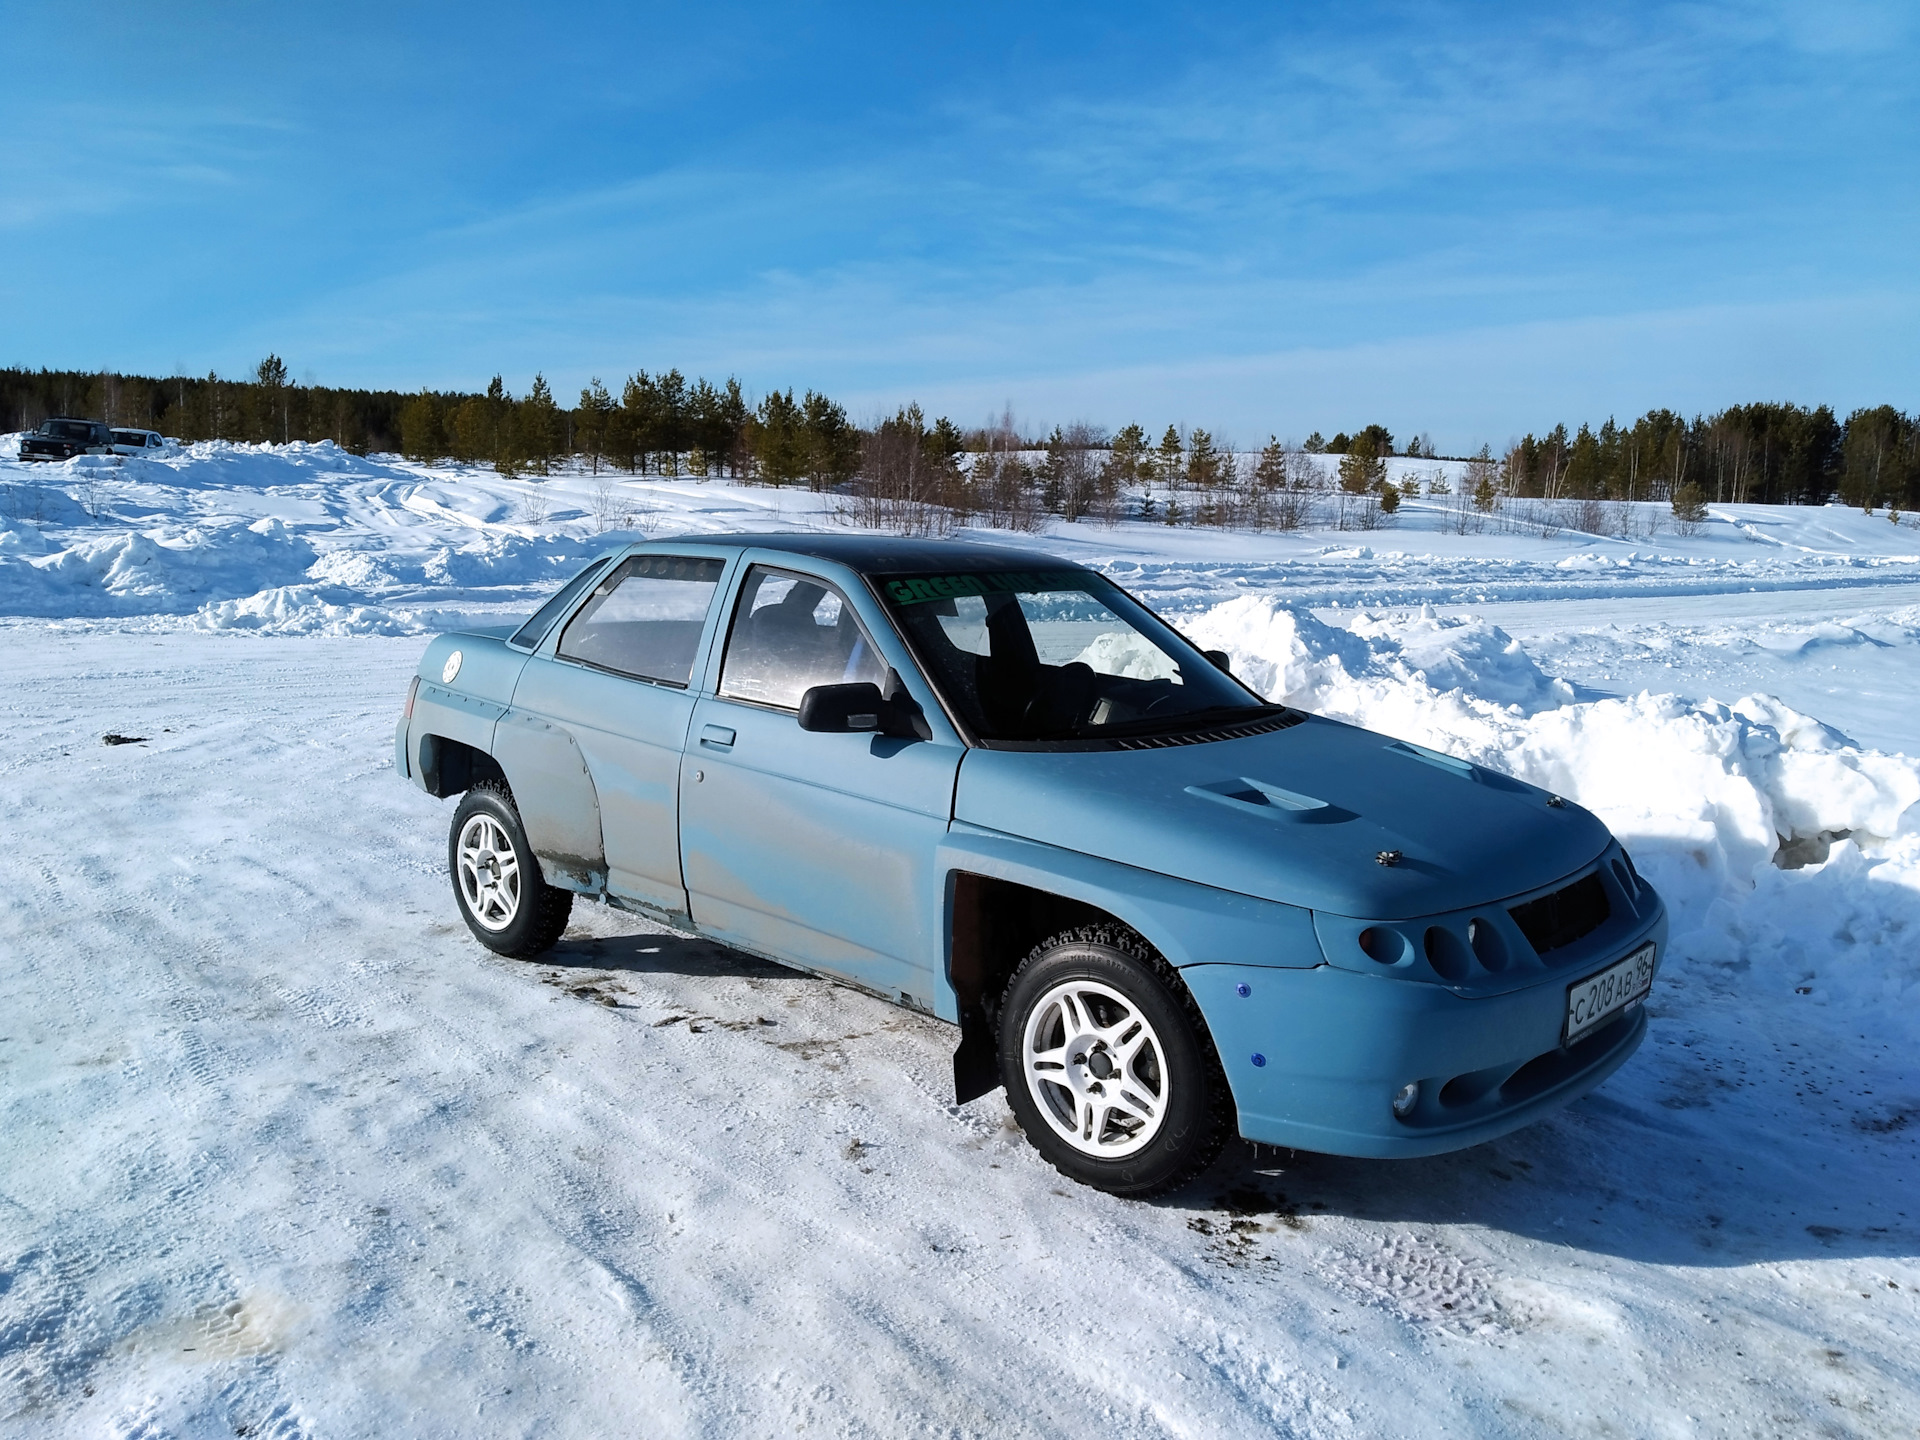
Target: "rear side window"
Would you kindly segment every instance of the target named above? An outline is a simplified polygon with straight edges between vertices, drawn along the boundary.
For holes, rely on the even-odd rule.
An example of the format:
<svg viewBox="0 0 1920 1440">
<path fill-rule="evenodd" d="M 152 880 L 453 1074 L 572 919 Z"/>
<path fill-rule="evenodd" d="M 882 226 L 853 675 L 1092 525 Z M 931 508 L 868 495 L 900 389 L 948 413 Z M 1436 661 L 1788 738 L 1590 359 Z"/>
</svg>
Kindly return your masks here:
<svg viewBox="0 0 1920 1440">
<path fill-rule="evenodd" d="M 609 562 L 603 559 L 594 562 L 568 582 L 559 592 L 541 606 L 510 638 L 509 645 L 527 649 L 536 648 L 559 617 L 604 569 Z"/>
<path fill-rule="evenodd" d="M 887 669 L 841 592 L 829 583 L 756 565 L 744 579 L 719 687 L 723 696 L 796 711 L 806 690 L 812 686 L 867 681 L 886 688 Z"/>
<path fill-rule="evenodd" d="M 624 562 L 602 581 L 562 634 L 558 655 L 638 678 L 683 688 L 689 683 L 699 641 L 724 566 L 720 560 L 678 556 L 636 556 Z"/>
</svg>

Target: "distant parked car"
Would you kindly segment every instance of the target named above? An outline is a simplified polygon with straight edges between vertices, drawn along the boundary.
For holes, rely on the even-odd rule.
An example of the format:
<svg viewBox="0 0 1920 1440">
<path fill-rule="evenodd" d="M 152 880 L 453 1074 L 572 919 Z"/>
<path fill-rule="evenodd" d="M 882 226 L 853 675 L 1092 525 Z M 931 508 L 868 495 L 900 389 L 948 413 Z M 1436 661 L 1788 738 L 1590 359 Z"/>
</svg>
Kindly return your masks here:
<svg viewBox="0 0 1920 1440">
<path fill-rule="evenodd" d="M 436 797 L 460 796 L 447 847 L 455 900 L 475 937 L 502 955 L 532 957 L 557 944 L 581 893 L 958 1023 L 954 1097 L 961 1103 L 1002 1085 L 1027 1137 L 1065 1175 L 1122 1194 L 1152 1194 L 1197 1173 L 1230 1137 L 1357 1157 L 1426 1156 L 1479 1143 L 1552 1112 L 1601 1083 L 1639 1046 L 1668 924 L 1662 903 L 1597 817 L 1561 797 L 1450 756 L 1264 700 L 1104 576 L 1033 550 L 860 536 L 770 535 L 643 543 L 607 552 L 519 627 L 443 634 L 428 646 L 396 731 L 396 768 Z"/>
<path fill-rule="evenodd" d="M 167 442 L 163 436 L 152 430 L 115 428 L 111 431 L 112 443 L 111 447 L 114 453 L 122 455 L 149 455 L 157 453 L 165 447 Z"/>
<path fill-rule="evenodd" d="M 46 420 L 22 438 L 19 457 L 22 461 L 64 461 L 80 454 L 108 454 L 114 451 L 113 433 L 104 422 L 55 416 Z"/>
</svg>

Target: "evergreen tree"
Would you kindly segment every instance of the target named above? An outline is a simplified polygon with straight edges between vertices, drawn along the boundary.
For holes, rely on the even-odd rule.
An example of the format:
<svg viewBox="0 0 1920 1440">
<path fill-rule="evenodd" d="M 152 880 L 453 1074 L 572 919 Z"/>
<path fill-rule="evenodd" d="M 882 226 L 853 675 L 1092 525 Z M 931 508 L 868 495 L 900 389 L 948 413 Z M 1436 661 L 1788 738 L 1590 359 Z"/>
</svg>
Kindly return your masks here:
<svg viewBox="0 0 1920 1440">
<path fill-rule="evenodd" d="M 1339 482 L 1342 490 L 1355 495 L 1363 495 L 1379 490 L 1384 486 L 1386 475 L 1386 463 L 1377 456 L 1368 437 L 1363 434 L 1354 439 L 1343 454 L 1338 466 Z"/>
<path fill-rule="evenodd" d="M 1064 515 L 1068 510 L 1067 493 L 1067 441 L 1061 428 L 1057 424 L 1046 442 L 1046 457 L 1041 470 L 1042 486 L 1041 505 L 1048 513 Z"/>
<path fill-rule="evenodd" d="M 930 463 L 939 467 L 952 466 L 965 450 L 964 440 L 958 428 L 949 418 L 942 416 L 926 431 L 923 448 Z"/>
<path fill-rule="evenodd" d="M 1142 427 L 1137 424 L 1129 424 L 1114 435 L 1109 443 L 1106 469 L 1116 486 L 1124 487 L 1137 483 L 1144 478 L 1142 471 L 1148 452 L 1147 440 Z"/>
<path fill-rule="evenodd" d="M 1703 492 L 1697 484 L 1689 481 L 1676 488 L 1671 495 L 1671 510 L 1681 534 L 1694 534 L 1707 517 L 1707 507 Z"/>
<path fill-rule="evenodd" d="M 1179 524 L 1177 507 L 1174 497 L 1180 485 L 1185 470 L 1185 448 L 1176 428 L 1170 424 L 1162 437 L 1152 459 L 1153 471 L 1166 487 L 1168 498 L 1168 513 L 1162 514 L 1167 524 Z"/>
<path fill-rule="evenodd" d="M 690 440 L 689 470 L 696 475 L 705 477 L 718 472 L 731 450 L 732 438 L 727 426 L 721 392 L 702 377 L 695 382 L 688 394 L 688 420 Z"/>
<path fill-rule="evenodd" d="M 801 428 L 805 470 L 811 489 L 821 491 L 842 484 L 855 474 L 860 460 L 860 433 L 849 421 L 844 408 L 827 397 L 810 390 L 805 394 L 801 407 Z"/>
<path fill-rule="evenodd" d="M 1394 438 L 1386 427 L 1376 424 L 1370 424 L 1352 438 L 1351 444 L 1364 440 L 1370 445 L 1373 454 L 1377 457 L 1386 457 L 1395 453 Z"/>
<path fill-rule="evenodd" d="M 269 354 L 256 368 L 255 383 L 258 388 L 259 402 L 256 408 L 254 435 L 255 440 L 271 442 L 277 438 L 283 444 L 288 440 L 290 425 L 288 392 L 289 380 L 287 366 L 277 355 Z"/>
<path fill-rule="evenodd" d="M 1583 423 L 1569 450 L 1561 488 L 1562 493 L 1578 498 L 1597 498 L 1606 496 L 1607 486 L 1599 441 L 1588 426 Z"/>
<path fill-rule="evenodd" d="M 745 473 L 752 460 L 750 428 L 753 411 L 746 401 L 742 387 L 737 378 L 730 377 L 723 388 L 720 404 L 720 424 L 724 425 L 726 436 L 725 456 L 730 473 L 737 477 Z"/>
<path fill-rule="evenodd" d="M 1483 514 L 1491 513 L 1498 503 L 1497 480 L 1498 464 L 1492 457 L 1490 447 L 1485 443 L 1469 462 L 1463 488 L 1471 497 L 1475 509 Z"/>
<path fill-rule="evenodd" d="M 485 397 L 488 417 L 488 438 L 491 457 L 499 474 L 510 478 L 519 475 L 522 460 L 518 443 L 516 419 L 517 403 L 505 386 L 500 375 L 496 374 L 490 381 Z"/>
<path fill-rule="evenodd" d="M 424 390 L 408 400 L 401 413 L 402 452 L 409 459 L 426 464 L 434 464 L 446 454 L 443 439 L 438 404 L 430 393 Z"/>
<path fill-rule="evenodd" d="M 558 452 L 558 410 L 543 374 L 537 372 L 528 395 L 518 406 L 515 418 L 518 447 L 530 468 L 540 475 L 550 474 L 552 462 Z"/>
<path fill-rule="evenodd" d="M 689 401 L 686 379 L 676 368 L 658 377 L 655 383 L 656 394 L 659 449 L 662 461 L 661 472 L 671 477 L 680 474 L 680 455 L 691 447 Z"/>
<path fill-rule="evenodd" d="M 1253 472 L 1255 483 L 1261 490 L 1269 493 L 1286 487 L 1289 479 L 1287 454 L 1276 437 L 1270 435 L 1269 441 L 1262 450 Z"/>
<path fill-rule="evenodd" d="M 628 457 L 628 470 L 648 471 L 652 466 L 652 455 L 662 447 L 661 409 L 657 387 L 647 372 L 643 369 L 628 378 L 623 389 L 618 420 L 622 456 Z"/>
<path fill-rule="evenodd" d="M 1317 430 L 1310 434 L 1303 443 L 1303 450 L 1307 453 L 1315 454 L 1324 453 L 1327 449 L 1327 442 Z"/>
<path fill-rule="evenodd" d="M 472 396 L 461 402 L 452 414 L 448 438 L 450 451 L 457 461 L 467 464 L 494 458 L 494 451 L 492 410 L 488 399 L 481 396 Z"/>
<path fill-rule="evenodd" d="M 1186 477 L 1189 484 L 1204 493 L 1212 491 L 1221 483 L 1223 465 L 1221 452 L 1216 448 L 1208 430 L 1195 428 L 1191 433 L 1187 452 Z"/>
<path fill-rule="evenodd" d="M 803 477 L 807 474 L 806 457 L 803 446 L 801 407 L 795 403 L 792 392 L 771 392 L 762 401 L 757 412 L 752 444 L 755 461 L 762 478 L 777 486 Z"/>
<path fill-rule="evenodd" d="M 1159 443 L 1156 464 L 1156 472 L 1171 487 L 1184 472 L 1184 446 L 1175 427 L 1170 424 Z"/>
<path fill-rule="evenodd" d="M 576 415 L 575 436 L 577 446 L 590 460 L 592 473 L 597 475 L 607 446 L 611 417 L 616 407 L 608 389 L 596 375 L 582 391 Z"/>
</svg>

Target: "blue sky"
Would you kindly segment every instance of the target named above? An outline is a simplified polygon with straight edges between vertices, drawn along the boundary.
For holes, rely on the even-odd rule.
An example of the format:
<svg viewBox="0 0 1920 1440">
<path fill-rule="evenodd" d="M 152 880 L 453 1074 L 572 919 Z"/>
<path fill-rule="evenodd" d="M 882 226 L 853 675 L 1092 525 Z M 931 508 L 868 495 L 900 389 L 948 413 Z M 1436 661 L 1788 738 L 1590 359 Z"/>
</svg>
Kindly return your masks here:
<svg viewBox="0 0 1920 1440">
<path fill-rule="evenodd" d="M 1205 425 L 1242 443 L 1381 422 L 1457 449 L 1554 422 L 1757 399 L 1920 406 L 1920 28 L 1913 5 L 1812 5 L 970 6 L 442 7 L 12 6 L 0 136 L 0 363 L 240 375 L 270 349 L 322 383 L 476 389 L 498 370 L 517 391 L 541 368 L 566 400 L 590 377 L 662 368 L 831 392 L 862 418 L 908 398 L 972 424 L 1009 402 L 1026 421 Z"/>
</svg>

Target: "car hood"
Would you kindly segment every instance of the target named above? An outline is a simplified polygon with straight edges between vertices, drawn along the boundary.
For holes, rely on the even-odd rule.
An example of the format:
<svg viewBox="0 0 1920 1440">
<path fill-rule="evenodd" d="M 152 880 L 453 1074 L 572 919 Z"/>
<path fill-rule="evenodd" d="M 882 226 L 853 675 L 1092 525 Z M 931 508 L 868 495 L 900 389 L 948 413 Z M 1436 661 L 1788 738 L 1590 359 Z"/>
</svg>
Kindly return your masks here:
<svg viewBox="0 0 1920 1440">
<path fill-rule="evenodd" d="M 1079 752 L 970 749 L 959 771 L 955 820 L 1230 891 L 1347 916 L 1397 920 L 1484 904 L 1544 886 L 1595 860 L 1611 840 L 1607 829 L 1592 813 L 1504 775 L 1352 726 L 1312 716 L 1275 733 L 1155 749 Z M 1396 852 L 1394 864 L 1380 864 L 1382 852 Z"/>
</svg>

